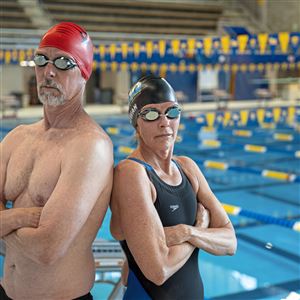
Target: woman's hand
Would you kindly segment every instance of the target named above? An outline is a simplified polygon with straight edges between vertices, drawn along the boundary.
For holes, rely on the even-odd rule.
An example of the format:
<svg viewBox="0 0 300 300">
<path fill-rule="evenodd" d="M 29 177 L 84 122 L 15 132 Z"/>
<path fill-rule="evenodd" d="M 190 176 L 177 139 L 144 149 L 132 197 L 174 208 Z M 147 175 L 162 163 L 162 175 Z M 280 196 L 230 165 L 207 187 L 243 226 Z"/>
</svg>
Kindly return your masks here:
<svg viewBox="0 0 300 300">
<path fill-rule="evenodd" d="M 200 203 L 198 203 L 197 206 L 197 210 L 196 221 L 195 226 L 197 227 L 204 228 L 208 228 L 210 223 L 210 214 L 208 210 Z"/>
<path fill-rule="evenodd" d="M 183 224 L 179 224 L 174 226 L 164 227 L 165 236 L 166 238 L 166 242 L 168 247 L 176 245 L 181 244 L 188 241 L 190 237 L 191 231 L 191 226 L 190 226 Z M 204 228 L 208 228 L 209 227 L 210 219 L 209 211 L 201 204 L 199 202 L 197 205 L 197 209 L 196 222 L 194 227 Z"/>
<path fill-rule="evenodd" d="M 179 224 L 177 225 L 168 227 L 164 227 L 165 236 L 166 238 L 166 242 L 168 247 L 184 243 L 185 242 L 188 240 L 188 236 L 189 232 L 188 233 L 189 227 L 190 226 L 183 224 Z"/>
</svg>

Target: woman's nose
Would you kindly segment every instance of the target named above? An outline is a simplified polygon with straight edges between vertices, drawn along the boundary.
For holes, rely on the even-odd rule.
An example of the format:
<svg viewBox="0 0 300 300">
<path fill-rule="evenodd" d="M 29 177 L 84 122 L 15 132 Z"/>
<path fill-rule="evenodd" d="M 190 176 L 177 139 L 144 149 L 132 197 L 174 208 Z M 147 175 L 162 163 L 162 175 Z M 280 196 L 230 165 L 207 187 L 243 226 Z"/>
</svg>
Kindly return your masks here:
<svg viewBox="0 0 300 300">
<path fill-rule="evenodd" d="M 170 119 L 168 118 L 167 117 L 165 114 L 161 114 L 159 120 L 160 127 L 161 126 L 168 126 L 170 122 Z"/>
</svg>

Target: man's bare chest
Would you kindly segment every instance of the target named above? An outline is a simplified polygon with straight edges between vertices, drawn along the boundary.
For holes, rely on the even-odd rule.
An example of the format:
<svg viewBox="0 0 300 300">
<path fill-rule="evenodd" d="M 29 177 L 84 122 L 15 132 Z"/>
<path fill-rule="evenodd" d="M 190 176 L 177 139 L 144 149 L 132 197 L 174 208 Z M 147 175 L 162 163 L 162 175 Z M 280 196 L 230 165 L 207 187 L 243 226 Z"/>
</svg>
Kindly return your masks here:
<svg viewBox="0 0 300 300">
<path fill-rule="evenodd" d="M 63 148 L 59 144 L 50 142 L 44 143 L 34 143 L 29 141 L 21 144 L 11 155 L 7 168 L 5 186 L 4 191 L 6 199 L 14 202 L 16 206 L 44 206 L 54 189 L 59 178 L 61 170 L 62 150 Z"/>
</svg>

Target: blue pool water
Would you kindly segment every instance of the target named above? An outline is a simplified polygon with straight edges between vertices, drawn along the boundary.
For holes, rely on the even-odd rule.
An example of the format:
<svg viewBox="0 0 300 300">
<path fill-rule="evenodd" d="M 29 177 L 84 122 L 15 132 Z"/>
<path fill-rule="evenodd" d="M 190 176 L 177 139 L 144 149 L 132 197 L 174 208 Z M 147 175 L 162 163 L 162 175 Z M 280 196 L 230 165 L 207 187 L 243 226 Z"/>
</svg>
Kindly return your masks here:
<svg viewBox="0 0 300 300">
<path fill-rule="evenodd" d="M 233 130 L 242 128 L 234 126 L 224 128 L 220 125 L 214 134 L 201 133 L 202 127 L 189 118 L 183 118 L 181 122 L 187 126 L 179 134 L 183 137 L 182 142 L 176 144 L 175 151 L 176 155 L 188 155 L 196 161 L 207 179 L 212 189 L 221 202 L 241 207 L 250 211 L 278 218 L 294 221 L 300 221 L 300 158 L 295 157 L 295 152 L 300 150 L 299 132 L 294 128 L 284 123 L 280 124 L 274 129 L 263 129 L 253 125 L 241 129 L 251 130 L 253 134 L 248 138 L 233 135 Z M 273 224 L 266 224 L 253 219 L 241 216 L 230 216 L 235 228 L 238 239 L 238 249 L 236 255 L 229 257 L 217 257 L 201 251 L 199 257 L 199 265 L 205 288 L 205 298 L 213 300 L 222 299 L 262 299 L 269 300 L 286 298 L 291 291 L 300 293 L 300 233 L 289 228 Z M 132 129 L 128 124 L 126 117 L 98 119 L 104 128 L 116 127 L 120 129 L 119 134 L 111 135 L 114 145 L 116 163 L 128 155 L 119 151 L 119 146 L 125 146 L 134 147 L 136 143 Z M 96 283 L 92 291 L 96 300 L 107 299 L 114 287 L 112 283 Z M 293 173 L 296 178 L 293 182 L 271 178 L 263 177 L 261 173 L 265 169 Z M 103 239 L 112 240 L 109 230 L 110 211 L 108 211 L 97 237 Z M 230 166 L 227 170 L 205 168 L 204 164 L 205 160 L 225 162 Z M 264 153 L 246 152 L 243 147 L 247 144 L 265 146 L 268 150 Z M 218 139 L 221 143 L 220 148 L 210 148 L 202 145 L 202 138 L 211 138 Z M 283 132 L 293 136 L 293 141 L 276 141 L 273 134 L 277 132 Z M 106 274 L 108 281 L 117 282 L 120 275 L 116 272 Z M 2 137 L 7 132 L 3 126 Z"/>
</svg>

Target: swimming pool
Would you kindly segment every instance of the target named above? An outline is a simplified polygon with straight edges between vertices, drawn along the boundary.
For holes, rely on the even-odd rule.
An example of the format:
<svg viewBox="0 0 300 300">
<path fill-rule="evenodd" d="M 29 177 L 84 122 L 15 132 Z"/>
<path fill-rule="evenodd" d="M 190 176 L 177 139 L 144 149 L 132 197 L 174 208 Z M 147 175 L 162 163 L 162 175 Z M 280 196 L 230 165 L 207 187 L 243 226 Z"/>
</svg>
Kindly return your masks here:
<svg viewBox="0 0 300 300">
<path fill-rule="evenodd" d="M 265 114 L 264 122 L 259 123 L 256 118 L 249 119 L 245 124 L 241 124 L 240 112 L 232 113 L 229 124 L 224 125 L 224 113 L 222 118 L 215 114 L 214 128 L 205 114 L 186 115 L 182 119 L 179 133 L 180 139 L 175 148 L 175 154 L 189 156 L 195 160 L 206 177 L 212 189 L 221 202 L 254 213 L 252 218 L 241 215 L 230 215 L 238 238 L 238 249 L 236 255 L 231 257 L 217 257 L 200 251 L 199 264 L 205 288 L 205 299 L 285 299 L 292 291 L 300 293 L 300 232 L 279 224 L 279 220 L 300 221 L 300 160 L 299 156 L 300 144 L 297 110 L 295 116 L 292 123 L 287 122 L 287 112 L 275 122 L 269 114 Z M 114 144 L 115 162 L 125 158 L 135 145 L 134 133 L 125 116 L 101 118 L 97 119 L 111 137 Z M 119 271 L 107 271 L 96 274 L 101 283 L 96 283 L 92 291 L 96 300 L 108 299 L 120 277 Z M 110 211 L 108 211 L 101 229 L 98 234 L 97 239 L 113 240 L 109 232 Z M 15 125 L 9 122 L 3 122 L 2 136 Z M 260 221 L 255 214 L 262 215 L 264 223 Z"/>
</svg>

